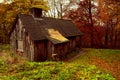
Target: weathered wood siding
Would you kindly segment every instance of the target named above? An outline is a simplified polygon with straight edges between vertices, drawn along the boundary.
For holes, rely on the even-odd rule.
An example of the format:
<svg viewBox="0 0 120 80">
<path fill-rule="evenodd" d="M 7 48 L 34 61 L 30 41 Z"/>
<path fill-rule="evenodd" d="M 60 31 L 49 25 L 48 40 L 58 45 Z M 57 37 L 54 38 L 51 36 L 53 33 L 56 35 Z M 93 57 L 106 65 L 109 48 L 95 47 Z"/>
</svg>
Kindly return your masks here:
<svg viewBox="0 0 120 80">
<path fill-rule="evenodd" d="M 75 50 L 77 44 L 76 41 L 76 37 L 71 37 L 67 38 L 69 39 L 69 51 L 71 51 Z"/>
<path fill-rule="evenodd" d="M 76 36 L 76 44 L 77 42 L 76 47 L 79 47 L 80 48 L 82 44 L 81 39 L 82 36 Z"/>
<path fill-rule="evenodd" d="M 54 53 L 57 54 L 60 59 L 66 58 L 65 57 L 69 51 L 69 47 L 70 49 L 69 44 L 67 41 L 66 43 L 62 43 L 60 44 L 54 45 Z"/>
<path fill-rule="evenodd" d="M 16 24 L 16 29 L 15 27 L 16 33 L 16 51 L 20 53 L 21 52 L 23 52 L 23 27 L 22 23 L 20 19 L 18 19 L 18 22 Z"/>
<path fill-rule="evenodd" d="M 79 47 L 80 49 L 81 43 L 81 36 L 73 36 L 75 37 L 70 37 L 68 38 L 70 41 L 69 45 L 70 43 L 70 49 L 71 51 L 75 49 L 77 48 L 75 47 Z"/>
<path fill-rule="evenodd" d="M 40 41 L 36 41 L 35 44 L 35 48 L 34 46 L 35 50 L 35 54 L 34 52 L 35 55 L 34 56 L 34 61 L 43 61 L 47 60 L 47 44 L 46 40 L 42 40 Z"/>
<path fill-rule="evenodd" d="M 22 28 L 19 28 L 23 26 L 21 26 L 21 22 L 22 21 L 18 20 L 12 33 L 11 34 L 10 39 L 11 51 L 16 52 L 17 52 L 18 46 L 18 40 L 20 40 L 20 30 L 18 30 Z"/>
<path fill-rule="evenodd" d="M 33 61 L 34 59 L 34 44 L 32 40 L 31 40 L 29 35 L 22 24 L 21 20 L 19 18 L 16 24 L 15 28 L 11 34 L 10 40 L 11 50 L 12 51 L 22 56 L 24 56 L 28 58 L 28 60 Z"/>
<path fill-rule="evenodd" d="M 54 54 L 54 45 L 51 41 L 47 41 L 47 59 L 52 59 L 52 54 Z"/>
<path fill-rule="evenodd" d="M 29 61 L 34 61 L 34 54 L 35 56 L 34 51 L 34 41 L 32 41 L 28 33 L 26 31 L 25 33 L 25 37 L 23 39 L 24 52 L 24 56 L 26 56 L 27 57 Z"/>
<path fill-rule="evenodd" d="M 81 41 L 81 36 L 76 36 L 78 37 L 71 37 L 69 38 L 70 42 L 63 43 L 54 45 L 51 41 L 45 40 L 43 40 L 35 42 L 34 46 L 35 50 L 34 57 L 34 61 L 44 61 L 50 59 L 54 58 L 53 57 L 53 54 L 56 54 L 59 59 L 62 60 L 64 58 L 66 58 L 64 57 L 68 54 L 69 55 L 68 53 L 71 51 L 76 49 L 76 47 L 80 47 Z"/>
<path fill-rule="evenodd" d="M 12 52 L 16 52 L 17 50 L 17 39 L 16 34 L 16 30 L 15 28 L 10 37 L 10 42 L 11 50 Z"/>
<path fill-rule="evenodd" d="M 48 59 L 52 59 L 53 54 L 55 54 L 61 59 L 63 59 L 67 54 L 68 53 L 71 51 L 76 49 L 76 47 L 80 47 L 81 43 L 81 36 L 68 37 L 69 41 L 69 42 L 57 44 L 53 44 L 51 41 L 45 40 L 34 41 L 32 40 L 30 35 L 29 32 L 26 31 L 24 27 L 24 25 L 22 25 L 22 23 L 20 19 L 18 19 L 18 23 L 17 21 L 16 26 L 11 35 L 10 40 L 11 49 L 13 52 L 22 53 L 22 54 L 20 55 L 25 56 L 29 59 L 27 60 L 34 61 L 44 61 Z"/>
</svg>

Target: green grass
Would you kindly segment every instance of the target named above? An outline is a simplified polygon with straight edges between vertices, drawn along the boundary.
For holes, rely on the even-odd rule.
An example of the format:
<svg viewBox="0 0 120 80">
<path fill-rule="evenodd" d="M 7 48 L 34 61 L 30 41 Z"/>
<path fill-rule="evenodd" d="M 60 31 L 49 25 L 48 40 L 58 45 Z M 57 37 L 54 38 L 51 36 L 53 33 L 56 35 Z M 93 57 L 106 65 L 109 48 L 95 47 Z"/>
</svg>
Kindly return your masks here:
<svg viewBox="0 0 120 80">
<path fill-rule="evenodd" d="M 105 50 L 101 49 L 99 50 L 101 54 L 97 57 L 99 57 L 109 62 L 110 62 L 115 60 L 120 61 L 120 50 L 111 50 L 107 49 Z M 101 55 L 102 55 L 102 56 L 101 57 Z"/>
<path fill-rule="evenodd" d="M 103 60 L 109 62 L 107 63 L 111 63 L 113 61 L 120 61 L 120 50 L 116 50 L 104 49 L 96 49 L 86 48 L 88 49 L 84 49 L 85 53 L 85 54 L 76 59 L 71 62 L 71 63 L 75 63 L 86 64 L 91 64 L 91 59 L 94 57 L 99 58 Z"/>
<path fill-rule="evenodd" d="M 112 76 L 109 71 L 105 71 L 101 69 L 98 65 L 92 63 L 92 60 L 94 63 L 94 57 L 97 60 L 96 58 L 99 58 L 109 63 L 111 63 L 112 60 L 116 60 L 119 61 L 119 58 L 115 59 L 116 56 L 120 56 L 119 53 L 120 51 L 118 50 L 111 50 L 93 49 L 83 49 L 85 53 L 85 54 L 82 55 L 75 59 L 70 62 L 55 62 L 51 61 L 45 62 L 33 62 L 25 61 L 24 59 L 17 56 L 16 55 L 11 57 L 11 56 L 11 52 L 9 50 L 9 45 L 1 45 L 0 48 L 1 49 L 0 53 L 1 53 L 5 52 L 3 53 L 10 54 L 5 58 L 12 57 L 11 58 L 12 60 L 11 64 L 10 61 L 6 59 L 3 59 L 1 55 L 0 58 L 0 80 L 115 80 L 115 78 L 113 78 L 117 76 Z M 74 52 L 69 56 L 74 56 L 73 53 L 77 54 Z M 109 61 L 108 57 L 111 57 L 110 59 Z M 17 57 L 17 63 L 16 61 L 15 57 L 16 59 Z M 115 57 L 112 57 L 113 55 Z"/>
<path fill-rule="evenodd" d="M 106 71 L 110 73 L 118 80 L 120 79 L 120 74 L 119 76 L 120 72 L 120 50 L 116 50 L 104 49 L 96 49 L 86 48 L 88 49 L 83 49 L 85 53 L 77 58 L 71 61 L 70 62 L 70 63 L 74 63 L 88 66 L 89 65 L 94 65 L 98 67 L 100 69 L 104 71 Z"/>
<path fill-rule="evenodd" d="M 5 52 L 10 51 L 10 46 L 5 44 L 1 45 L 3 44 L 0 44 L 0 52 Z"/>
<path fill-rule="evenodd" d="M 1 61 L 0 65 L 3 65 L 3 67 L 0 67 L 0 80 L 99 80 L 97 79 L 102 80 L 115 80 L 110 74 L 103 72 L 93 65 L 89 66 L 85 66 L 76 64 L 66 64 L 63 62 L 25 62 L 24 64 L 20 64 L 9 66 L 11 65 L 7 64 L 3 61 Z"/>
</svg>

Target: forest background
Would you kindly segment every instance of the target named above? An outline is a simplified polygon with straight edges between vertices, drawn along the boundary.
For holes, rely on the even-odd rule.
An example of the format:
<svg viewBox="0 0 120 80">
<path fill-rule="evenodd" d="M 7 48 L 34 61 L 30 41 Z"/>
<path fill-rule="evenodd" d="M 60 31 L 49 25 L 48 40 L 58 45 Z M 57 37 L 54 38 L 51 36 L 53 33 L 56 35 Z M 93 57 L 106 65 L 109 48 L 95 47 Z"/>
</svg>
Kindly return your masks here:
<svg viewBox="0 0 120 80">
<path fill-rule="evenodd" d="M 10 39 L 10 32 L 16 16 L 19 14 L 29 14 L 29 10 L 31 7 L 35 7 L 42 8 L 43 10 L 43 16 L 48 17 L 56 18 L 61 19 L 68 19 L 73 21 L 78 28 L 82 31 L 84 35 L 82 37 L 82 47 L 101 48 L 111 48 L 120 49 L 120 5 L 120 1 L 118 0 L 3 0 L 2 4 L 1 2 L 0 5 L 0 43 L 5 44 L 9 43 Z"/>
</svg>

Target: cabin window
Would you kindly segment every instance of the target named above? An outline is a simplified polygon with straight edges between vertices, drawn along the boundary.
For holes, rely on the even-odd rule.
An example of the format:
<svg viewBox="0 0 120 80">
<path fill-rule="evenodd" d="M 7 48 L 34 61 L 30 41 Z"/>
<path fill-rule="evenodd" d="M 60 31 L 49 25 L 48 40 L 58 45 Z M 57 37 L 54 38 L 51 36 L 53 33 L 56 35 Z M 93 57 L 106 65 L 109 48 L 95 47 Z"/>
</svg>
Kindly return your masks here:
<svg viewBox="0 0 120 80">
<path fill-rule="evenodd" d="M 23 52 L 23 41 L 21 40 L 16 41 L 18 42 L 18 49 L 16 50 Z"/>
</svg>

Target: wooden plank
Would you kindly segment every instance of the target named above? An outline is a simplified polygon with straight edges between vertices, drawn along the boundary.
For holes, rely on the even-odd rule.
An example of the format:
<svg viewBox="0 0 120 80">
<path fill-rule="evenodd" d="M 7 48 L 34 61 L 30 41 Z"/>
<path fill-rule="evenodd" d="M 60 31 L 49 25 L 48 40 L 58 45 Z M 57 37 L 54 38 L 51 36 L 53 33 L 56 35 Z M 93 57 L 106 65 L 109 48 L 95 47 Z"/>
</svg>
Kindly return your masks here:
<svg viewBox="0 0 120 80">
<path fill-rule="evenodd" d="M 38 42 L 35 42 L 35 56 L 34 60 L 37 61 L 43 61 L 47 60 L 47 56 L 46 49 L 47 51 L 46 47 L 47 48 L 45 44 L 45 42 L 46 41 L 42 40 Z"/>
</svg>

